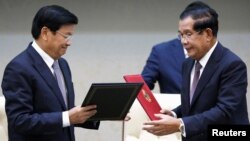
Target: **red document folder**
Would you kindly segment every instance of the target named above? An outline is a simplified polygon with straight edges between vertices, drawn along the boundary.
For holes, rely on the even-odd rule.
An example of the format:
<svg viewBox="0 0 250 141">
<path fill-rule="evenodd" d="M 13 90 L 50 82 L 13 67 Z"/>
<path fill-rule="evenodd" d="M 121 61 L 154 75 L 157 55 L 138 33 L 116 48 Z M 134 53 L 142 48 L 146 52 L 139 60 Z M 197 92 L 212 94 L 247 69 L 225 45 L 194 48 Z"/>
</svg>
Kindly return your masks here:
<svg viewBox="0 0 250 141">
<path fill-rule="evenodd" d="M 142 82 L 144 83 L 142 88 L 138 95 L 137 94 L 137 98 L 139 102 L 142 106 L 145 111 L 151 120 L 157 120 L 160 118 L 155 117 L 154 114 L 159 113 L 160 113 L 161 108 L 159 104 L 155 98 L 153 94 L 145 82 L 143 78 L 140 74 L 136 74 L 134 75 L 125 75 L 123 76 L 126 82 Z"/>
</svg>

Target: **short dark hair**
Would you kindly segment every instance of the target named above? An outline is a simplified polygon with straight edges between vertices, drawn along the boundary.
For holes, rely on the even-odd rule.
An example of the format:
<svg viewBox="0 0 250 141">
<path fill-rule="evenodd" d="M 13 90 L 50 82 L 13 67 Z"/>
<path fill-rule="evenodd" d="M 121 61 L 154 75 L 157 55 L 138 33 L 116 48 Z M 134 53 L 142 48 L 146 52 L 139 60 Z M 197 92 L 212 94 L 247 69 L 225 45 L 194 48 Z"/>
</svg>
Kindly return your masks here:
<svg viewBox="0 0 250 141">
<path fill-rule="evenodd" d="M 56 5 L 48 5 L 50 6 L 45 6 L 39 9 L 39 10 L 36 14 L 33 20 L 31 32 L 34 39 L 36 39 L 40 36 L 41 32 L 41 29 L 45 26 L 50 29 L 50 30 L 56 32 L 62 25 L 73 24 L 77 24 L 78 22 L 78 17 L 66 9 L 60 6 Z"/>
<path fill-rule="evenodd" d="M 188 5 L 180 15 L 180 20 L 182 20 L 190 16 L 195 21 L 193 29 L 196 31 L 201 31 L 207 28 L 209 28 L 211 29 L 214 36 L 217 37 L 218 29 L 218 15 L 216 11 L 208 6 L 208 5 L 200 1 L 196 1 Z"/>
</svg>

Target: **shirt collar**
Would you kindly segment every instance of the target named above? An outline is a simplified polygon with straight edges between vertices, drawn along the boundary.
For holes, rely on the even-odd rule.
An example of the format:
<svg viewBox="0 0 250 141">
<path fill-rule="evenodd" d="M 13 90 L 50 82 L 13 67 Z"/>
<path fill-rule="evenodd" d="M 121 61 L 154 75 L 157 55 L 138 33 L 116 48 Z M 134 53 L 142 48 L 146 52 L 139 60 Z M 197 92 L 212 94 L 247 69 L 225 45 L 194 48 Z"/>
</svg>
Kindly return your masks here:
<svg viewBox="0 0 250 141">
<path fill-rule="evenodd" d="M 205 56 L 200 59 L 199 61 L 202 66 L 203 69 L 206 65 L 210 57 L 218 43 L 218 41 L 216 41 L 212 48 L 207 52 Z"/>
<path fill-rule="evenodd" d="M 188 54 L 187 50 L 183 47 L 184 51 L 185 58 L 188 58 L 189 57 Z"/>
<path fill-rule="evenodd" d="M 50 69 L 53 64 L 54 62 L 54 59 L 48 55 L 45 51 L 40 48 L 42 47 L 38 47 L 40 46 L 35 42 L 37 41 L 33 41 L 32 46 L 38 53 L 42 58 Z"/>
</svg>

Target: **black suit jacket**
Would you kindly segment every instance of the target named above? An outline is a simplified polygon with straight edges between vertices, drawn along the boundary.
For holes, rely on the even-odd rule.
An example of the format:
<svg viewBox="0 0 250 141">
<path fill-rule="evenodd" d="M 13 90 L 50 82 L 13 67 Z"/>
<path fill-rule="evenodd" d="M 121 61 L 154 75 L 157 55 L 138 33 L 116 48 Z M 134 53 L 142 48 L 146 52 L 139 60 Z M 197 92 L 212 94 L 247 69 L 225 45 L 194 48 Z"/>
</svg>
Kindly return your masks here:
<svg viewBox="0 0 250 141">
<path fill-rule="evenodd" d="M 68 103 L 68 108 L 66 108 L 62 95 L 55 79 L 52 73 L 42 58 L 30 44 L 27 49 L 13 59 L 7 66 L 4 72 L 2 87 L 3 93 L 6 99 L 6 110 L 8 121 L 9 141 L 75 141 L 74 132 L 74 127 L 72 126 L 64 128 L 62 126 L 62 112 L 74 107 L 74 98 L 75 98 L 70 69 L 65 59 L 59 59 L 59 64 L 63 73 L 67 89 Z M 93 122 L 87 122 L 82 125 L 86 125 L 87 128 L 98 128 L 99 123 Z"/>
</svg>

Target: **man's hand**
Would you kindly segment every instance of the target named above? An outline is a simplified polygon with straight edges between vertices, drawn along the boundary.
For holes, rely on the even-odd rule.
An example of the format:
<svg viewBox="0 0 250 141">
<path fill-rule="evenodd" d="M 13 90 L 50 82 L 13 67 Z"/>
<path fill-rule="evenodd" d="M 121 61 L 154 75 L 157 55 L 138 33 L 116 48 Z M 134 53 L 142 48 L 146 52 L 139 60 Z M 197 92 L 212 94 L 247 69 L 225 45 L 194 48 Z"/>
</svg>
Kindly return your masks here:
<svg viewBox="0 0 250 141">
<path fill-rule="evenodd" d="M 162 109 L 160 112 L 160 113 L 168 115 L 174 117 L 173 113 L 169 110 L 165 109 Z"/>
<path fill-rule="evenodd" d="M 96 114 L 97 110 L 96 109 L 96 105 L 88 105 L 90 106 L 80 107 L 82 106 L 77 106 L 69 110 L 69 116 L 70 124 L 77 124 L 84 123 L 87 119 Z"/>
<path fill-rule="evenodd" d="M 166 135 L 174 133 L 179 131 L 180 121 L 180 120 L 168 115 L 162 114 L 155 114 L 156 117 L 160 118 L 160 120 L 156 120 L 147 122 L 144 123 L 143 130 L 149 131 L 148 132 L 158 136 Z"/>
</svg>

